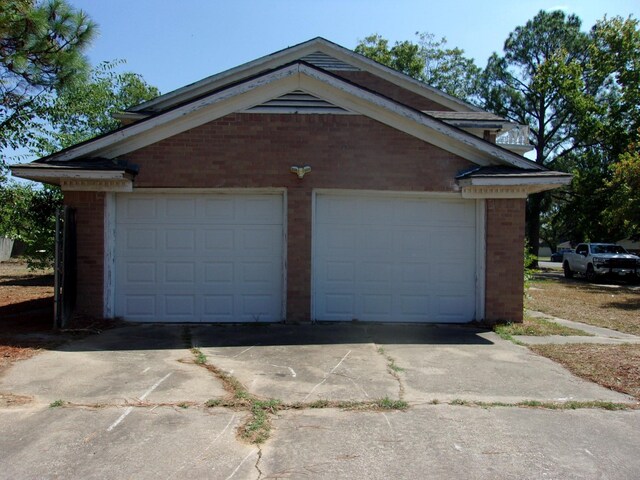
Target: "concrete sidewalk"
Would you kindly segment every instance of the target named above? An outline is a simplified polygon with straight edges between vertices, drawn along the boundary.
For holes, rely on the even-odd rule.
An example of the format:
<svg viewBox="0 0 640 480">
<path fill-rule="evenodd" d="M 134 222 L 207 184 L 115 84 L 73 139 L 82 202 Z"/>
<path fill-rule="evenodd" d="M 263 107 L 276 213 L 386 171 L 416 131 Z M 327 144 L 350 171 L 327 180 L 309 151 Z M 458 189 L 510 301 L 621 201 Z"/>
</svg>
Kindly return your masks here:
<svg viewBox="0 0 640 480">
<path fill-rule="evenodd" d="M 517 340 L 528 345 L 551 344 L 594 343 L 595 344 L 611 344 L 640 343 L 640 337 L 638 336 L 605 328 L 568 320 L 552 316 L 541 312 L 533 311 L 528 311 L 530 316 L 551 321 L 561 325 L 583 331 L 594 336 L 566 336 L 554 335 L 541 337 L 539 336 L 513 335 Z"/>
</svg>

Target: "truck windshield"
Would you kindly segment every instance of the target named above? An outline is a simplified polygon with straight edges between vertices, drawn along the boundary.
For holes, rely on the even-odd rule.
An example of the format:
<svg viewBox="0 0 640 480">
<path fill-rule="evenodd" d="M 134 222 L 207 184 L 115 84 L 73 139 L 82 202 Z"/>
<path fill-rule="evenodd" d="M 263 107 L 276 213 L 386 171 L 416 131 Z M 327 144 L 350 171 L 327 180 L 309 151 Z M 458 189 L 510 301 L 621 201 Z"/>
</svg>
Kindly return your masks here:
<svg viewBox="0 0 640 480">
<path fill-rule="evenodd" d="M 627 253 L 625 249 L 618 245 L 592 245 L 592 254 L 622 254 Z"/>
</svg>

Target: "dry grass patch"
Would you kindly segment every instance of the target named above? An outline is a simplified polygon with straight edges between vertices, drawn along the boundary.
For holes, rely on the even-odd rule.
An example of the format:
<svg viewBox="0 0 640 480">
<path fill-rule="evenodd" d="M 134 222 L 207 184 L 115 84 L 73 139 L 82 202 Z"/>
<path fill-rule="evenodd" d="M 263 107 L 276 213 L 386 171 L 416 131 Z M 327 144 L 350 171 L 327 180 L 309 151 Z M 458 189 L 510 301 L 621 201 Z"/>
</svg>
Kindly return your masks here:
<svg viewBox="0 0 640 480">
<path fill-rule="evenodd" d="M 535 352 L 560 363 L 576 375 L 599 384 L 610 389 L 631 395 L 640 400 L 640 345 L 636 344 L 612 345 L 584 344 L 573 344 L 569 345 L 538 345 L 528 347 Z"/>
<path fill-rule="evenodd" d="M 527 309 L 543 312 L 553 316 L 637 335 L 640 335 L 640 289 L 626 286 L 613 286 L 590 284 L 580 280 L 547 279 L 542 281 L 532 281 L 528 290 L 525 305 Z"/>
</svg>

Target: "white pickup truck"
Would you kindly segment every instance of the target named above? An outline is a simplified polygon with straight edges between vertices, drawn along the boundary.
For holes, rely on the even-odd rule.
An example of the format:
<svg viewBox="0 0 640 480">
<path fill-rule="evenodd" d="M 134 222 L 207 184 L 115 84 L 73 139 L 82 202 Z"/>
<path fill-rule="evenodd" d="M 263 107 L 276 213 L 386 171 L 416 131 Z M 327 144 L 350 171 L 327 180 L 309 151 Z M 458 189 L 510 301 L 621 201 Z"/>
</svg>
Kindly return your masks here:
<svg viewBox="0 0 640 480">
<path fill-rule="evenodd" d="M 565 278 L 572 278 L 575 273 L 583 274 L 590 282 L 600 275 L 610 275 L 627 276 L 635 280 L 637 279 L 640 272 L 640 257 L 628 253 L 623 247 L 614 244 L 600 243 L 582 243 L 576 247 L 575 252 L 565 253 L 563 261 L 563 267 Z"/>
</svg>

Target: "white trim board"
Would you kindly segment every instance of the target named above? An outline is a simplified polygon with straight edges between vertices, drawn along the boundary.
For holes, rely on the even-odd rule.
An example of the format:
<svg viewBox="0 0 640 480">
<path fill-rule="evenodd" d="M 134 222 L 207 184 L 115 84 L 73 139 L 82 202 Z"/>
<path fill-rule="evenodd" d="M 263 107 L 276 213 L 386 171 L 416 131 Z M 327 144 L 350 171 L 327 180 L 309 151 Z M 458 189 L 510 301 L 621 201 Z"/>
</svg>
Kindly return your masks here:
<svg viewBox="0 0 640 480">
<path fill-rule="evenodd" d="M 57 160 L 70 160 L 85 156 L 112 158 L 120 156 L 234 112 L 240 111 L 293 90 L 302 90 L 332 102 L 343 108 L 357 112 L 451 152 L 479 165 L 508 165 L 524 168 L 543 169 L 537 164 L 468 133 L 377 94 L 368 91 L 303 64 L 294 64 L 206 97 L 84 144 L 69 149 L 53 156 Z"/>
</svg>

